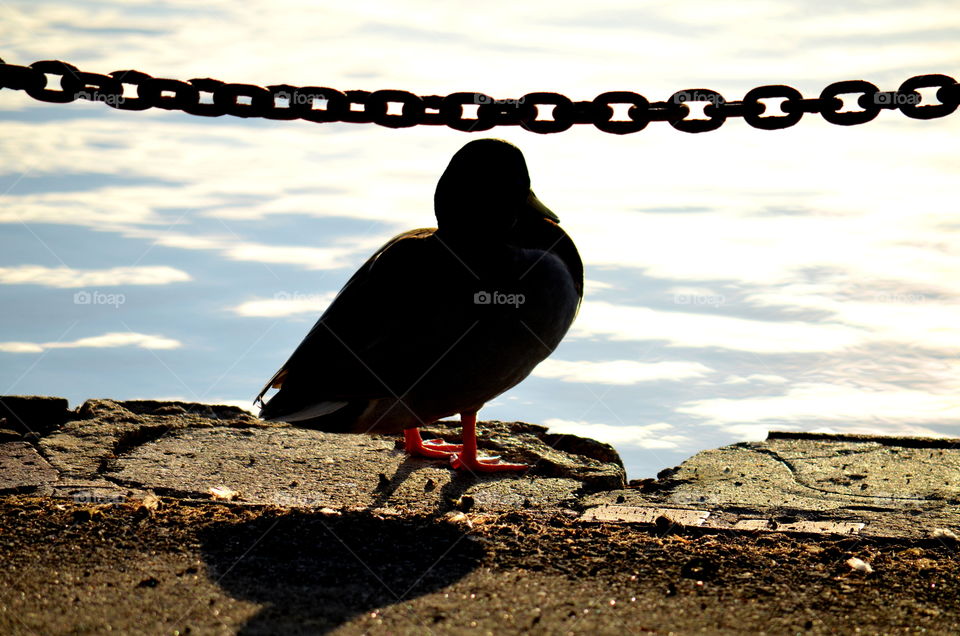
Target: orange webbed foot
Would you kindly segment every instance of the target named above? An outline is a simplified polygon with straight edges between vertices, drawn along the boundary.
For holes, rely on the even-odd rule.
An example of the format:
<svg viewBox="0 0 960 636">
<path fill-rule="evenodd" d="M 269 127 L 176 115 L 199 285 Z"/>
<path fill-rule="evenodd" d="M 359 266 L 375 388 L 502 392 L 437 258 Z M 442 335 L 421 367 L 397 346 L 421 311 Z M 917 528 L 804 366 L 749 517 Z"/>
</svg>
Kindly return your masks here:
<svg viewBox="0 0 960 636">
<path fill-rule="evenodd" d="M 458 444 L 447 444 L 442 439 L 422 440 L 419 430 L 415 428 L 404 430 L 404 444 L 406 452 L 413 456 L 444 459 L 452 458 L 456 452 L 462 451 L 463 446 Z"/>
<path fill-rule="evenodd" d="M 451 464 L 454 469 L 458 469 L 467 470 L 473 472 L 502 472 L 523 471 L 529 469 L 530 465 L 522 464 L 501 463 L 498 458 L 489 458 L 469 457 L 462 453 L 451 457 Z"/>
<path fill-rule="evenodd" d="M 461 422 L 463 429 L 463 450 L 451 457 L 451 464 L 453 468 L 477 472 L 491 473 L 496 472 L 508 472 L 525 471 L 531 467 L 524 464 L 514 464 L 502 462 L 497 458 L 478 458 L 476 431 L 476 412 L 469 412 L 461 414 Z"/>
<path fill-rule="evenodd" d="M 423 447 L 428 449 L 450 453 L 462 451 L 463 448 L 462 444 L 454 444 L 448 443 L 441 439 L 423 440 Z"/>
</svg>

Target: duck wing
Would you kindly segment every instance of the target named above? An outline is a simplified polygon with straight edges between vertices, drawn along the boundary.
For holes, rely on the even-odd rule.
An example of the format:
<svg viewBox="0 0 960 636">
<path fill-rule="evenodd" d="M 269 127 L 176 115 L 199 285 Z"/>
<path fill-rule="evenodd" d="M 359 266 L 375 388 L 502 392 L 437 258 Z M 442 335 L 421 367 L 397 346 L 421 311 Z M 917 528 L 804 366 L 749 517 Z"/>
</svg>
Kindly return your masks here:
<svg viewBox="0 0 960 636">
<path fill-rule="evenodd" d="M 349 280 L 287 361 L 266 384 L 256 398 L 263 406 L 261 417 L 269 419 L 308 409 L 311 417 L 328 414 L 354 400 L 402 396 L 438 355 L 422 343 L 435 336 L 443 306 L 442 289 L 450 289 L 442 281 L 450 278 L 450 271 L 444 272 L 450 256 L 434 236 L 434 228 L 407 231 L 395 237 L 378 250 Z M 262 398 L 271 387 L 280 391 L 264 405 Z"/>
</svg>

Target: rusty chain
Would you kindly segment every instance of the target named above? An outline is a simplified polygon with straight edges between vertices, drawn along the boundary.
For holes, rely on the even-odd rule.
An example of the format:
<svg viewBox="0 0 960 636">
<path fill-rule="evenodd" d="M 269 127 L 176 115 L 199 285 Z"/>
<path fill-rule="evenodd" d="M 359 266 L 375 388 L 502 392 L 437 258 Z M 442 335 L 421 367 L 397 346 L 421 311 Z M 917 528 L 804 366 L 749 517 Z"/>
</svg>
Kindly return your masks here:
<svg viewBox="0 0 960 636">
<path fill-rule="evenodd" d="M 728 118 L 741 117 L 748 125 L 769 131 L 793 126 L 807 113 L 818 113 L 829 123 L 847 126 L 872 121 L 883 110 L 898 110 L 911 119 L 929 119 L 948 116 L 960 105 L 960 86 L 953 78 L 939 73 L 910 77 L 896 91 L 880 91 L 874 84 L 861 80 L 830 83 L 817 98 L 804 98 L 798 90 L 781 84 L 754 87 L 739 101 L 726 101 L 720 93 L 705 88 L 677 91 L 665 101 L 651 102 L 637 92 L 608 91 L 589 101 L 573 101 L 562 94 L 547 92 L 531 92 L 517 99 L 495 99 L 483 93 L 456 92 L 445 96 L 421 96 L 402 90 L 339 90 L 326 87 L 281 85 L 262 86 L 224 82 L 208 78 L 185 81 L 154 77 L 135 70 L 115 71 L 107 75 L 81 71 L 63 61 L 39 61 L 26 66 L 7 64 L 0 58 L 0 87 L 24 91 L 36 100 L 64 103 L 82 99 L 101 102 L 121 110 L 144 110 L 153 107 L 203 116 L 259 117 L 283 120 L 302 119 L 315 122 L 374 123 L 395 129 L 420 125 L 445 125 L 460 131 L 485 131 L 497 126 L 518 125 L 534 133 L 559 133 L 576 124 L 591 124 L 605 133 L 626 134 L 641 131 L 651 122 L 665 121 L 678 130 L 692 134 L 717 130 Z M 859 110 L 840 111 L 844 104 L 838 95 L 857 94 Z M 920 88 L 936 88 L 937 103 L 922 103 Z M 688 103 L 703 103 L 705 119 L 691 118 Z M 780 114 L 766 114 L 765 100 L 781 99 Z M 50 77 L 59 77 L 60 89 L 49 88 Z M 626 110 L 622 117 L 614 119 L 616 105 Z"/>
</svg>

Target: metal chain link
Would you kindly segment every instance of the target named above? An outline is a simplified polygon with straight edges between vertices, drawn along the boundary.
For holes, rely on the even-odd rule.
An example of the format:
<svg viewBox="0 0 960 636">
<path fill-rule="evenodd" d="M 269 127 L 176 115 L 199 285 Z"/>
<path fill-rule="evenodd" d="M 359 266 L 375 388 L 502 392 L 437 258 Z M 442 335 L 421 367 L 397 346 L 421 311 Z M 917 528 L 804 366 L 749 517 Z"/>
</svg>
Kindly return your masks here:
<svg viewBox="0 0 960 636">
<path fill-rule="evenodd" d="M 929 119 L 948 116 L 960 105 L 960 86 L 951 76 L 934 74 L 910 77 L 895 91 L 880 91 L 874 84 L 860 80 L 830 83 L 817 98 L 804 98 L 797 89 L 779 84 L 753 88 L 739 101 L 726 101 L 720 93 L 707 89 L 688 89 L 675 92 L 666 101 L 650 102 L 638 93 L 623 91 L 606 92 L 589 101 L 573 101 L 562 94 L 547 92 L 531 92 L 517 99 L 497 99 L 482 93 L 457 92 L 444 96 L 421 96 L 402 90 L 342 91 L 328 87 L 280 85 L 261 86 L 224 82 L 208 78 L 185 81 L 154 77 L 135 70 L 114 71 L 108 75 L 84 72 L 63 61 L 39 61 L 26 66 L 7 64 L 0 58 L 0 87 L 24 91 L 36 100 L 66 104 L 79 99 L 102 102 L 116 109 L 143 110 L 153 107 L 203 116 L 259 117 L 283 120 L 302 119 L 315 122 L 374 123 L 394 129 L 419 125 L 445 125 L 464 132 L 486 131 L 497 126 L 518 125 L 532 132 L 544 134 L 562 132 L 577 124 L 591 124 L 605 133 L 626 134 L 641 131 L 651 122 L 667 122 L 678 130 L 693 134 L 719 129 L 728 118 L 741 117 L 748 125 L 769 131 L 793 126 L 807 113 L 818 113 L 829 123 L 846 126 L 872 121 L 882 110 L 898 110 L 911 119 Z M 844 102 L 837 96 L 857 93 L 859 110 L 840 111 Z M 920 88 L 936 88 L 937 103 L 923 103 Z M 690 103 L 703 103 L 706 119 L 690 117 Z M 778 111 L 767 114 L 766 100 L 781 100 Z M 50 78 L 59 78 L 60 89 L 49 88 Z M 615 118 L 616 106 L 624 114 Z"/>
</svg>

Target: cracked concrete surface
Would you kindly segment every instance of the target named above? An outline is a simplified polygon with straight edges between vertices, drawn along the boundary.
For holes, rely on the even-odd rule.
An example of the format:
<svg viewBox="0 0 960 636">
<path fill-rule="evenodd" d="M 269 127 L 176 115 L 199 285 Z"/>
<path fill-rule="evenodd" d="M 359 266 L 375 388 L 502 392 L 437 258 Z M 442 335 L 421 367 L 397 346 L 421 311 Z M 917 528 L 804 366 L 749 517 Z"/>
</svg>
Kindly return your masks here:
<svg viewBox="0 0 960 636">
<path fill-rule="evenodd" d="M 931 538 L 940 530 L 960 527 L 960 440 L 774 433 L 765 441 L 744 443 L 703 451 L 673 470 L 663 471 L 661 480 L 644 484 L 641 489 L 596 494 L 586 499 L 586 504 L 608 507 L 593 515 L 605 518 L 628 515 L 624 507 L 646 508 L 658 503 L 667 519 L 698 510 L 708 514 L 696 525 L 705 528 L 812 533 L 859 534 L 882 537 Z"/>
<path fill-rule="evenodd" d="M 542 427 L 516 422 L 481 422 L 481 451 L 532 464 L 529 473 L 477 477 L 452 470 L 442 462 L 406 458 L 395 438 L 334 434 L 265 423 L 233 407 L 167 402 L 90 400 L 74 411 L 54 398 L 0 398 L 0 496 L 5 523 L 0 524 L 0 626 L 4 633 L 446 633 L 617 633 L 634 631 L 780 633 L 901 632 L 958 633 L 960 570 L 956 564 L 958 453 L 955 441 L 772 434 L 768 440 L 704 451 L 653 479 L 624 484 L 623 468 L 613 448 L 589 439 L 548 434 Z M 426 434 L 457 440 L 458 426 L 441 424 Z"/>
<path fill-rule="evenodd" d="M 235 407 L 170 402 L 89 400 L 74 412 L 63 413 L 63 425 L 37 440 L 35 447 L 23 442 L 11 442 L 3 446 L 4 463 L 19 468 L 0 477 L 0 491 L 32 492 L 90 502 L 110 503 L 150 493 L 204 502 L 228 492 L 231 500 L 241 504 L 315 508 L 383 510 L 387 512 L 434 513 L 465 505 L 479 512 L 574 505 L 581 493 L 625 486 L 625 472 L 613 448 L 589 439 L 548 434 L 545 428 L 523 423 L 481 422 L 481 453 L 505 455 L 532 465 L 527 475 L 468 475 L 450 470 L 444 462 L 409 458 L 399 447 L 395 438 L 379 436 L 340 435 L 264 422 Z M 460 427 L 441 422 L 424 429 L 425 436 L 440 436 L 456 441 Z M 27 425 L 35 415 L 23 408 L 19 416 Z"/>
<path fill-rule="evenodd" d="M 26 492 L 105 504 L 153 494 L 197 502 L 226 497 L 238 504 L 341 510 L 376 510 L 386 514 L 437 514 L 456 509 L 495 513 L 516 510 L 567 510 L 588 522 L 694 527 L 706 530 L 843 534 L 913 538 L 931 537 L 937 530 L 960 530 L 960 451 L 955 440 L 774 433 L 764 442 L 741 443 L 701 452 L 655 479 L 625 484 L 621 461 L 611 446 L 579 437 L 549 434 L 543 427 L 517 422 L 481 422 L 481 451 L 532 465 L 527 474 L 474 476 L 450 470 L 444 462 L 407 458 L 394 437 L 334 434 L 263 422 L 239 408 L 174 402 L 89 400 L 72 412 L 60 398 L 16 397 L 0 399 L 6 443 L 0 444 L 0 492 Z M 457 423 L 440 423 L 427 428 L 424 435 L 458 439 Z"/>
</svg>

